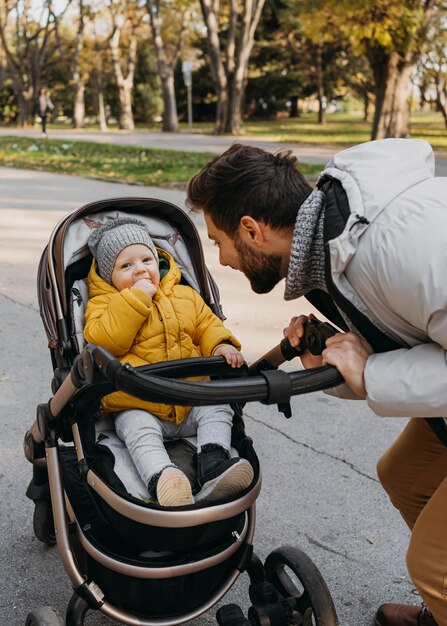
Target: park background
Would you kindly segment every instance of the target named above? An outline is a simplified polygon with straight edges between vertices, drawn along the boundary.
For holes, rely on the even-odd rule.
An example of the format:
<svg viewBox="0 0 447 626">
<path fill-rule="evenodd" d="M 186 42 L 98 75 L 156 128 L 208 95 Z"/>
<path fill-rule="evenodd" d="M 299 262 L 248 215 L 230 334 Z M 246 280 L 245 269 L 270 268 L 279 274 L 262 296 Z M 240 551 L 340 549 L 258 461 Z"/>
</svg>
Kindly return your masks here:
<svg viewBox="0 0 447 626">
<path fill-rule="evenodd" d="M 439 154 L 447 150 L 446 57 L 446 3 L 440 0 L 242 0 L 220 1 L 210 0 L 107 0 L 0 0 L 0 126 L 10 130 L 32 127 L 39 120 L 34 114 L 38 90 L 45 86 L 55 106 L 50 127 L 64 129 L 179 132 L 224 134 L 279 142 L 333 146 L 337 149 L 371 139 L 387 137 L 411 137 L 427 139 Z M 0 158 L 4 164 L 70 171 L 110 179 L 181 187 L 210 154 L 194 157 L 107 148 L 28 142 L 16 143 L 0 140 Z M 319 169 L 305 166 L 304 172 L 313 176 Z"/>
</svg>

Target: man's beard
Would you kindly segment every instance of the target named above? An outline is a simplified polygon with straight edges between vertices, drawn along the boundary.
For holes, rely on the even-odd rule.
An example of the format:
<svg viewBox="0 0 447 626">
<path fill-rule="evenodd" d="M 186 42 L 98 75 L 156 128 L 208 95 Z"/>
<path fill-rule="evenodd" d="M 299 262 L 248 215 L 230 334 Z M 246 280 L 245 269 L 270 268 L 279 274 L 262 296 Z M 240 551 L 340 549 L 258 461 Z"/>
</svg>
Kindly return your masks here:
<svg viewBox="0 0 447 626">
<path fill-rule="evenodd" d="M 240 269 L 245 275 L 249 281 L 252 289 L 255 293 L 262 294 L 270 292 L 282 278 L 281 271 L 281 257 L 277 255 L 267 255 L 264 253 L 256 251 L 242 241 L 237 234 L 234 240 L 234 245 L 238 253 Z"/>
</svg>

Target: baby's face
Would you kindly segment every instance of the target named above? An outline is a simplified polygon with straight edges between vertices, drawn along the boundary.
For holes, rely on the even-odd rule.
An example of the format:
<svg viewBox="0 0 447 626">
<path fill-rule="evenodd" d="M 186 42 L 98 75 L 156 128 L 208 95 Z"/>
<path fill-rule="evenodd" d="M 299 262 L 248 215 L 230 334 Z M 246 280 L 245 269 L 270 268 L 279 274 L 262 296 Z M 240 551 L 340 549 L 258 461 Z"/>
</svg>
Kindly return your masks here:
<svg viewBox="0 0 447 626">
<path fill-rule="evenodd" d="M 111 278 L 112 284 L 119 291 L 132 286 L 139 281 L 147 281 L 158 288 L 160 277 L 157 261 L 152 252 L 146 245 L 140 244 L 133 244 L 123 249 L 117 257 Z"/>
</svg>

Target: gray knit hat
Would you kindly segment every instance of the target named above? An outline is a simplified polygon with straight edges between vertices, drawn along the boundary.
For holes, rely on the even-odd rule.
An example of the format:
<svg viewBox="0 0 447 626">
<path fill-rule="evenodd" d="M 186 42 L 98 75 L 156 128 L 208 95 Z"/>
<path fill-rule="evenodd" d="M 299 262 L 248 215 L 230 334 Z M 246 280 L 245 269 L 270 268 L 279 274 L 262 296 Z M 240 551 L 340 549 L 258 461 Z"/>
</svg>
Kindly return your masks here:
<svg viewBox="0 0 447 626">
<path fill-rule="evenodd" d="M 88 245 L 97 263 L 98 270 L 100 275 L 107 283 L 111 284 L 111 279 L 116 259 L 122 250 L 127 247 L 134 244 L 142 244 L 149 247 L 158 263 L 158 256 L 156 248 L 149 234 L 147 226 L 141 221 L 135 218 L 129 217 L 119 217 L 121 218 L 111 219 L 98 228 L 93 231 L 88 240 Z"/>
</svg>

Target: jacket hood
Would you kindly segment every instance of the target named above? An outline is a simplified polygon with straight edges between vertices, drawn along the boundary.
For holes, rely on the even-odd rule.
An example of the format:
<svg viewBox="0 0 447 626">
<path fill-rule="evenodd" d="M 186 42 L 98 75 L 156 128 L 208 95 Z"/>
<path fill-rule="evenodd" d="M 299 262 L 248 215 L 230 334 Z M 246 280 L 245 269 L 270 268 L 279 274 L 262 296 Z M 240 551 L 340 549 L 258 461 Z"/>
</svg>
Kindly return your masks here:
<svg viewBox="0 0 447 626">
<path fill-rule="evenodd" d="M 159 259 L 159 265 L 166 265 L 166 261 L 169 266 L 168 270 L 161 271 L 159 290 L 161 287 L 165 294 L 169 295 L 175 285 L 179 283 L 181 278 L 181 272 L 173 257 L 167 251 L 157 248 Z M 93 259 L 88 278 L 90 298 L 106 293 L 112 294 L 117 292 L 117 289 L 101 278 L 97 271 L 97 267 L 95 259 Z M 153 299 L 157 300 L 157 293 Z"/>
<path fill-rule="evenodd" d="M 327 165 L 320 177 L 329 176 L 340 180 L 347 194 L 352 213 L 367 217 L 370 222 L 396 197 L 413 186 L 427 179 L 434 177 L 435 161 L 433 151 L 429 143 L 423 140 L 401 139 L 392 138 L 367 142 L 337 153 Z"/>
</svg>

